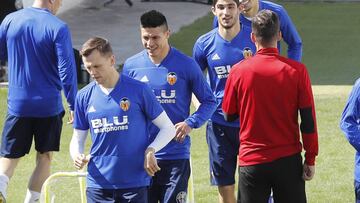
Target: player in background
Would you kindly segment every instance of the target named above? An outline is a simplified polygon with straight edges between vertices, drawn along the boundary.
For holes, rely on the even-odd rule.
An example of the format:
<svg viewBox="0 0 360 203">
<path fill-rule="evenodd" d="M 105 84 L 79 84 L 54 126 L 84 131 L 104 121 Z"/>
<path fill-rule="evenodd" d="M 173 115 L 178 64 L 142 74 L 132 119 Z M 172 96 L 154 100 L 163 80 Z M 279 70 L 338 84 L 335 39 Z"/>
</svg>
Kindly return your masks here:
<svg viewBox="0 0 360 203">
<path fill-rule="evenodd" d="M 2 0 L 1 6 L 0 9 L 0 24 L 7 15 L 13 12 L 23 8 L 22 0 Z M 6 61 L 4 61 L 0 60 L 0 82 L 2 82 L 6 80 Z"/>
<path fill-rule="evenodd" d="M 360 100 L 359 102 L 360 94 L 360 80 L 358 79 L 355 83 L 342 114 L 340 125 L 341 130 L 343 131 L 346 137 L 349 142 L 354 148 L 356 150 L 355 157 L 354 180 L 355 202 L 358 203 L 360 202 L 360 153 L 359 155 L 360 149 L 360 130 L 359 126 L 360 112 Z"/>
<path fill-rule="evenodd" d="M 81 53 L 85 68 L 94 80 L 80 91 L 76 98 L 74 124 L 74 133 L 70 145 L 70 152 L 76 168 L 80 169 L 88 162 L 87 191 L 87 202 L 126 202 L 143 203 L 147 202 L 147 188 L 150 182 L 150 177 L 162 168 L 157 165 L 155 154 L 165 146 L 176 135 L 174 126 L 148 86 L 130 77 L 118 73 L 115 68 L 115 60 L 110 43 L 105 39 L 97 37 L 90 39 L 83 45 Z M 151 122 L 160 129 L 154 141 L 149 142 L 147 124 Z M 89 156 L 85 156 L 84 151 L 85 141 L 90 128 L 92 144 Z"/>
<path fill-rule="evenodd" d="M 8 59 L 9 86 L 8 95 L 8 110 L 2 134 L 2 140 L 0 152 L 0 201 L 5 202 L 7 185 L 21 157 L 29 153 L 34 138 L 36 153 L 36 166 L 29 181 L 25 202 L 34 202 L 39 199 L 42 185 L 49 175 L 53 151 L 59 151 L 60 139 L 64 109 L 62 103 L 61 92 L 62 88 L 70 109 L 70 122 L 72 118 L 72 113 L 77 90 L 76 71 L 70 33 L 67 25 L 55 15 L 61 4 L 62 0 L 35 0 L 32 6 L 9 14 L 3 21 L 0 27 L 0 60 Z"/>
<path fill-rule="evenodd" d="M 239 121 L 229 122 L 225 121 L 221 107 L 225 85 L 229 72 L 232 66 L 243 59 L 251 57 L 256 50 L 254 43 L 248 40 L 248 35 L 251 31 L 250 29 L 239 22 L 240 8 L 240 4 L 238 0 L 214 0 L 212 6 L 212 13 L 219 19 L 218 26 L 209 32 L 201 36 L 196 42 L 193 49 L 193 56 L 203 71 L 208 73 L 211 88 L 217 101 L 217 109 L 207 124 L 206 135 L 209 149 L 210 169 L 210 176 L 211 184 L 218 186 L 218 190 L 219 202 L 228 203 L 235 203 L 236 199 L 234 194 L 235 190 L 235 174 L 237 166 L 237 157 L 239 146 Z"/>
<path fill-rule="evenodd" d="M 315 159 L 318 153 L 318 138 L 316 124 L 315 109 L 310 79 L 305 66 L 299 62 L 280 56 L 277 47 L 277 43 L 281 38 L 279 20 L 276 13 L 269 10 L 261 10 L 252 20 L 252 31 L 251 38 L 258 50 L 255 55 L 234 65 L 229 75 L 225 88 L 224 97 L 222 106 L 224 113 L 225 120 L 230 121 L 240 119 L 239 177 L 240 203 L 267 202 L 272 190 L 274 202 L 281 202 L 306 203 L 305 180 L 311 180 L 315 173 Z M 305 160 L 303 163 L 301 153 L 303 147 L 305 151 Z M 301 120 L 300 126 L 298 122 L 299 112 Z M 301 142 L 299 128 L 301 131 Z"/>
<path fill-rule="evenodd" d="M 214 111 L 216 105 L 214 97 L 208 85 L 203 77 L 200 69 L 195 61 L 170 45 L 168 41 L 170 33 L 166 19 L 164 15 L 158 11 L 152 10 L 143 14 L 140 19 L 141 23 L 140 27 L 142 43 L 145 49 L 141 52 L 131 57 L 125 61 L 124 68 L 124 72 L 132 77 L 149 85 L 154 92 L 158 100 L 175 125 L 176 131 L 175 139 L 170 142 L 165 148 L 155 154 L 161 170 L 156 173 L 152 180 L 149 190 L 149 202 L 152 203 L 162 202 L 169 203 L 186 201 L 188 181 L 190 174 L 190 138 L 189 134 L 193 128 L 199 128 L 208 120 Z M 197 97 L 201 104 L 197 111 L 190 115 L 190 109 L 192 92 Z M 150 140 L 153 140 L 158 131 L 156 126 L 150 125 Z"/>
<path fill-rule="evenodd" d="M 266 9 L 270 10 L 274 12 L 279 16 L 280 22 L 280 30 L 282 35 L 282 39 L 284 40 L 287 45 L 287 57 L 297 61 L 301 61 L 302 55 L 302 41 L 296 29 L 296 28 L 284 7 L 278 4 L 269 1 L 257 0 L 240 0 L 241 8 L 242 12 L 240 16 L 240 22 L 247 27 L 251 28 L 251 19 L 260 11 Z M 217 17 L 214 18 L 213 26 L 217 28 Z M 281 52 L 280 42 L 278 42 L 278 48 Z M 250 32 L 247 39 L 250 41 Z"/>
</svg>

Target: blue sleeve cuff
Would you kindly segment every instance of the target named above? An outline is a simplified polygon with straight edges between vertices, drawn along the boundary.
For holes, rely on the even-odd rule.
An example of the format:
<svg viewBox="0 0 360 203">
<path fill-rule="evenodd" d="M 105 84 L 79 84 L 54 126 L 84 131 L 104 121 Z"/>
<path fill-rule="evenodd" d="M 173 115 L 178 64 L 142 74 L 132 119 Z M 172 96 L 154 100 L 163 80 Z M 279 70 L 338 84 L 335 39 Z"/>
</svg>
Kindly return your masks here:
<svg viewBox="0 0 360 203">
<path fill-rule="evenodd" d="M 189 127 L 193 128 L 191 129 L 197 128 L 196 122 L 197 123 L 193 118 L 188 118 L 184 121 Z"/>
</svg>

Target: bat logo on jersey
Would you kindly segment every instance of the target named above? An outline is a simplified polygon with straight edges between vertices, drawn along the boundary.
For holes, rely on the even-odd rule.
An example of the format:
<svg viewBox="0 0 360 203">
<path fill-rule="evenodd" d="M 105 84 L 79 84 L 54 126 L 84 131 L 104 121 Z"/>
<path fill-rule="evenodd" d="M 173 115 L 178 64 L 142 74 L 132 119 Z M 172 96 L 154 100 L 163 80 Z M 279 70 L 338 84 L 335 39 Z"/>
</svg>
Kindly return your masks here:
<svg viewBox="0 0 360 203">
<path fill-rule="evenodd" d="M 249 58 L 253 56 L 253 52 L 252 51 L 249 47 L 245 47 L 243 50 L 243 55 L 244 59 L 245 59 Z"/>
<path fill-rule="evenodd" d="M 130 102 L 128 98 L 125 97 L 121 99 L 120 104 L 120 108 L 124 111 L 128 111 L 130 107 Z"/>
<path fill-rule="evenodd" d="M 170 85 L 174 85 L 176 83 L 177 79 L 176 73 L 175 72 L 171 72 L 167 74 L 167 81 Z"/>
<path fill-rule="evenodd" d="M 187 200 L 186 196 L 187 198 L 187 193 L 184 191 L 182 191 L 178 193 L 176 197 L 176 202 L 179 203 L 186 203 L 186 198 Z"/>
<path fill-rule="evenodd" d="M 128 115 L 120 117 L 116 116 L 113 116 L 112 119 L 104 118 L 92 119 L 91 122 L 92 127 L 94 131 L 94 133 L 105 133 L 115 131 L 128 130 L 128 126 L 129 122 L 128 119 Z"/>
<path fill-rule="evenodd" d="M 218 79 L 220 79 L 227 78 L 229 74 L 231 67 L 231 65 L 227 65 L 225 66 L 220 66 L 214 67 L 214 69 L 218 77 Z"/>
</svg>

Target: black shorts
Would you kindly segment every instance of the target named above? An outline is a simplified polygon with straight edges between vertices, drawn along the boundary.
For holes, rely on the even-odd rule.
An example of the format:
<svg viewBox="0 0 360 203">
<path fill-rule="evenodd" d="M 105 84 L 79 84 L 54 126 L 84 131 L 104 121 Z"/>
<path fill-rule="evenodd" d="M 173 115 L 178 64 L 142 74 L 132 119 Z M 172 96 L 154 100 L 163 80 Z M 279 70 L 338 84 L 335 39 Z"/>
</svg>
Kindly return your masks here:
<svg viewBox="0 0 360 203">
<path fill-rule="evenodd" d="M 240 203 L 267 203 L 272 189 L 273 192 L 273 198 L 276 203 L 306 203 L 305 182 L 302 177 L 303 170 L 303 166 L 301 154 L 297 154 L 282 158 L 269 163 L 260 164 L 256 165 L 239 167 L 239 191 L 241 198 Z"/>
<path fill-rule="evenodd" d="M 89 186 L 86 190 L 87 200 L 88 203 L 97 203 L 101 202 L 105 203 L 116 202 L 123 203 L 127 202 L 138 203 L 147 203 L 148 188 L 146 187 L 129 188 L 125 189 L 107 189 L 89 188 Z"/>
<path fill-rule="evenodd" d="M 223 186 L 231 185 L 235 184 L 235 176 L 237 165 L 237 157 L 239 149 L 239 128 L 235 127 L 231 127 L 222 125 L 209 121 L 208 121 L 207 125 L 206 134 L 207 142 L 209 150 L 210 174 L 210 180 L 212 185 Z"/>
<path fill-rule="evenodd" d="M 59 151 L 61 131 L 63 122 L 61 121 L 65 113 L 64 111 L 59 114 L 54 116 L 41 118 L 35 117 L 18 117 L 13 115 L 7 114 L 2 134 L 2 140 L 0 150 L 0 156 L 8 158 L 19 158 L 29 153 L 32 143 L 33 137 L 35 142 L 35 149 L 41 153 L 53 151 Z"/>
<path fill-rule="evenodd" d="M 355 180 L 354 181 L 355 196 L 355 201 L 356 203 L 360 203 L 360 182 L 359 182 Z"/>
<path fill-rule="evenodd" d="M 154 177 L 152 177 L 151 183 L 149 189 L 149 203 L 156 203 L 160 202 L 169 203 L 178 203 L 186 202 L 187 194 L 188 182 L 190 175 L 191 171 L 190 167 L 190 163 L 188 159 L 180 159 L 178 160 L 158 160 L 158 164 L 161 169 L 160 171 L 156 172 Z"/>
</svg>

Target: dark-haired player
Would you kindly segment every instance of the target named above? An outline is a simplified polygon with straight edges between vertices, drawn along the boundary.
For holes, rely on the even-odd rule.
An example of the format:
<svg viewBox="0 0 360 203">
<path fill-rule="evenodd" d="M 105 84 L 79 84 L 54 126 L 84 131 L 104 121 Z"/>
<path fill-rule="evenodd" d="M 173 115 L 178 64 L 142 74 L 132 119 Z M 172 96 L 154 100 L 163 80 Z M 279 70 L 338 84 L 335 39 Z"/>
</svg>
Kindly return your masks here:
<svg viewBox="0 0 360 203">
<path fill-rule="evenodd" d="M 175 48 L 170 46 L 168 41 L 170 33 L 165 16 L 158 11 L 152 10 L 141 15 L 141 39 L 145 50 L 127 59 L 124 65 L 124 72 L 132 77 L 149 85 L 153 90 L 158 100 L 175 125 L 176 131 L 175 140 L 171 141 L 164 149 L 156 153 L 156 157 L 161 170 L 156 173 L 151 182 L 149 193 L 149 199 L 151 203 L 163 202 L 168 203 L 186 201 L 188 181 L 190 174 L 190 138 L 189 134 L 193 128 L 199 128 L 208 120 L 214 111 L 216 103 L 213 95 L 208 85 L 203 77 L 200 69 L 195 61 Z M 197 111 L 190 115 L 190 105 L 193 92 L 201 104 Z M 157 127 L 153 125 L 150 128 L 150 139 L 152 140 L 158 131 Z"/>
</svg>

